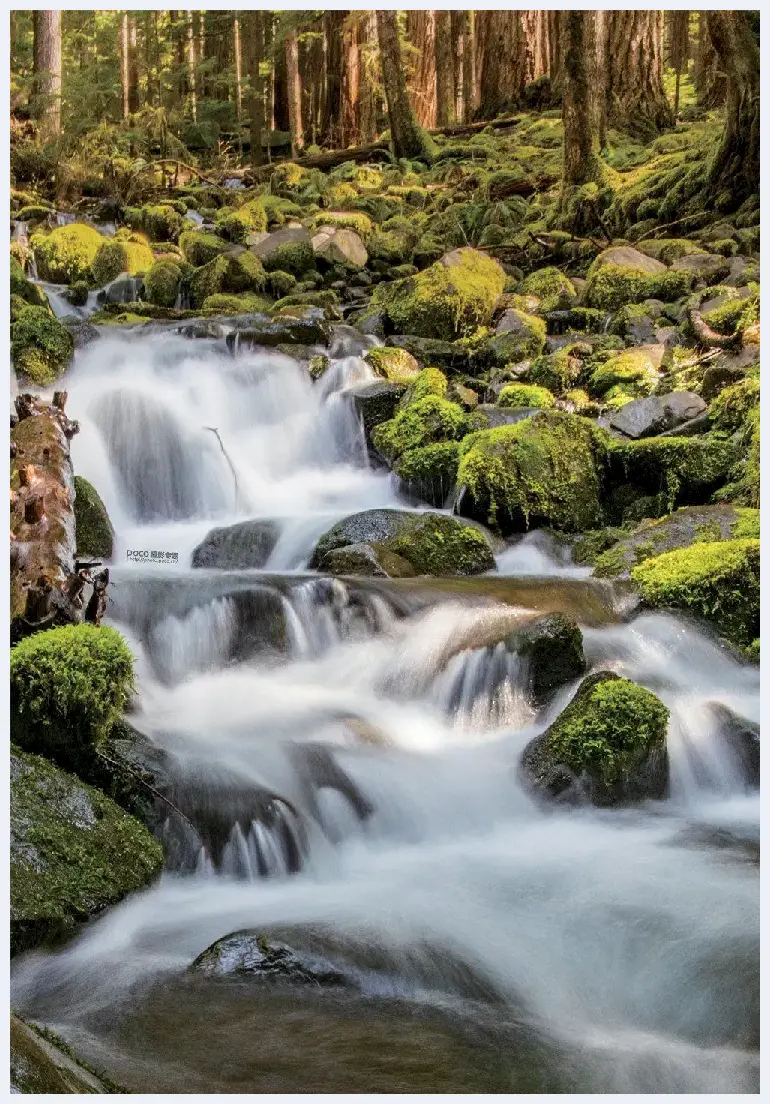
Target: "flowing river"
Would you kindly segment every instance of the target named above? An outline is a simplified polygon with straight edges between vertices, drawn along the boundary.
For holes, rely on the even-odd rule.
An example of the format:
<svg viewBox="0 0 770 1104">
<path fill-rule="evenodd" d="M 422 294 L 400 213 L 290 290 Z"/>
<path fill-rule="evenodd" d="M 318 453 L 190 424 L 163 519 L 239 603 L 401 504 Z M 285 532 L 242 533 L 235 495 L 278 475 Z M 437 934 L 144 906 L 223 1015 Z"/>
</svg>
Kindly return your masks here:
<svg viewBox="0 0 770 1104">
<path fill-rule="evenodd" d="M 314 384 L 302 362 L 277 352 L 227 346 L 223 338 L 187 338 L 159 325 L 154 332 L 109 332 L 79 351 L 67 379 L 68 409 L 81 423 L 72 451 L 75 470 L 99 489 L 117 532 L 109 620 L 123 631 L 136 656 L 138 690 L 130 722 L 167 753 L 175 774 L 175 801 L 186 817 L 164 825 L 170 862 L 160 882 L 96 919 L 67 947 L 14 960 L 13 1006 L 55 1029 L 96 1067 L 133 1092 L 466 1092 L 758 1093 L 759 805 L 722 736 L 713 702 L 759 721 L 759 676 L 690 623 L 667 614 L 631 613 L 622 590 L 594 581 L 535 533 L 499 552 L 497 572 L 470 580 L 330 580 L 306 569 L 315 541 L 337 519 L 364 508 L 406 506 L 391 475 L 371 469 L 351 392 L 371 378 L 363 343 L 342 327 L 334 337 L 329 371 Z M 498 642 L 526 611 L 569 611 L 581 623 L 589 669 L 610 668 L 652 689 L 669 707 L 670 798 L 627 810 L 541 809 L 522 788 L 515 773 L 521 749 L 566 705 L 576 683 L 538 712 L 526 697 L 526 669 Z M 353 981 L 340 988 L 271 986 L 247 977 L 206 978 L 187 969 L 213 940 L 250 928 L 326 958 Z M 212 528 L 257 517 L 272 523 L 278 536 L 260 572 L 191 568 L 192 551 Z M 286 630 L 281 649 L 266 644 L 266 629 L 277 617 Z"/>
</svg>

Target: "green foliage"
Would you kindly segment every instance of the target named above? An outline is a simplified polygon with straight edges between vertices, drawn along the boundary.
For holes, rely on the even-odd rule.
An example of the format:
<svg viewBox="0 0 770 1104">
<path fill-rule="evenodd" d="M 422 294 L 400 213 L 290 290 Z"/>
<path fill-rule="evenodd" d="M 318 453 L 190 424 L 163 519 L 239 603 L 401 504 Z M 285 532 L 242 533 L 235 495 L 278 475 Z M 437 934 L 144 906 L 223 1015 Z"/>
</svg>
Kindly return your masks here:
<svg viewBox="0 0 770 1104">
<path fill-rule="evenodd" d="M 106 743 L 110 729 L 125 709 L 133 686 L 133 657 L 123 637 L 113 628 L 82 624 L 48 630 L 24 639 L 11 650 L 10 668 L 11 694 L 11 738 L 23 749 L 43 754 L 62 765 L 76 769 L 86 762 Z"/>
<path fill-rule="evenodd" d="M 74 343 L 70 333 L 45 307 L 27 306 L 17 312 L 11 328 L 11 359 L 17 371 L 29 377 L 39 386 L 47 386 L 54 382 L 66 365 L 74 350 Z"/>
<path fill-rule="evenodd" d="M 757 538 L 707 543 L 698 543 L 689 548 L 677 550 L 643 562 L 633 569 L 631 575 L 646 604 L 684 610 L 711 622 L 717 631 L 736 644 L 747 646 L 759 635 L 760 581 L 760 542 Z"/>
<path fill-rule="evenodd" d="M 533 407 L 541 409 L 550 409 L 556 404 L 553 394 L 545 388 L 537 385 L 518 383 L 512 383 L 504 386 L 499 393 L 497 404 L 504 408 L 527 407 Z"/>
<path fill-rule="evenodd" d="M 36 233 L 30 239 L 39 273 L 42 279 L 57 283 L 68 284 L 78 280 L 90 280 L 92 263 L 105 240 L 98 231 L 84 224 L 74 223 L 66 226 L 59 227 L 47 234 Z"/>
<path fill-rule="evenodd" d="M 155 305 L 165 307 L 174 307 L 178 294 L 182 278 L 182 272 L 178 265 L 172 261 L 159 261 L 154 264 L 145 277 L 144 282 L 144 297 Z"/>
<path fill-rule="evenodd" d="M 414 401 L 404 408 L 398 411 L 394 418 L 376 427 L 372 433 L 372 442 L 377 450 L 390 461 L 396 459 L 408 450 L 441 441 L 462 439 L 472 426 L 461 406 L 436 395 L 428 395 Z"/>
<path fill-rule="evenodd" d="M 760 379 L 755 377 L 747 377 L 735 384 L 723 389 L 713 401 L 709 409 L 709 419 L 712 426 L 716 431 L 730 434 L 744 429 L 752 412 L 758 408 L 760 397 Z"/>
<path fill-rule="evenodd" d="M 74 512 L 75 516 L 77 553 L 80 559 L 89 559 L 108 560 L 112 556 L 114 532 L 105 507 L 98 493 L 91 483 L 79 476 L 74 477 L 75 494 Z"/>
</svg>

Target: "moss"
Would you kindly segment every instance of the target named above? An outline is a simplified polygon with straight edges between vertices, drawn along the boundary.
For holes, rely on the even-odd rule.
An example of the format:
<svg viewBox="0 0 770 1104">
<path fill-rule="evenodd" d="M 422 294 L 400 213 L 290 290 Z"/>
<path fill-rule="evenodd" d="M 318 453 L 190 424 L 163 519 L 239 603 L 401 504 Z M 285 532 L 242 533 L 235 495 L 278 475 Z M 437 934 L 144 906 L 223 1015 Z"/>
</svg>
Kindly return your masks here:
<svg viewBox="0 0 770 1104">
<path fill-rule="evenodd" d="M 221 293 L 231 293 L 236 294 L 247 291 L 262 291 L 266 284 L 266 275 L 260 262 L 250 251 L 244 251 L 235 255 L 219 256 L 204 266 L 195 270 L 190 279 L 189 286 L 191 302 L 194 308 L 202 306 L 203 302 L 211 296 Z"/>
<path fill-rule="evenodd" d="M 11 953 L 72 934 L 77 924 L 146 884 L 161 871 L 162 847 L 141 823 L 128 815 L 103 794 L 40 758 L 12 747 L 11 768 Z"/>
<path fill-rule="evenodd" d="M 457 485 L 466 487 L 478 509 L 486 515 L 490 523 L 504 529 L 522 530 L 532 524 L 547 523 L 568 533 L 596 527 L 601 517 L 599 498 L 601 465 L 605 450 L 604 436 L 591 422 L 577 415 L 543 412 L 518 423 L 480 431 L 463 440 Z"/>
<path fill-rule="evenodd" d="M 440 441 L 459 440 L 469 431 L 471 423 L 460 405 L 435 395 L 428 395 L 414 401 L 396 413 L 394 418 L 376 427 L 372 433 L 372 442 L 377 450 L 389 460 L 397 459 L 401 454 L 409 450 Z"/>
<path fill-rule="evenodd" d="M 312 224 L 314 231 L 323 226 L 332 226 L 336 228 L 342 228 L 354 230 L 366 243 L 374 231 L 373 223 L 364 213 L 355 212 L 324 211 L 315 216 Z"/>
<path fill-rule="evenodd" d="M 260 197 L 260 201 L 265 210 L 269 227 L 276 227 L 284 225 L 289 219 L 300 219 L 303 214 L 302 209 L 295 203 L 287 197 L 270 194 Z"/>
<path fill-rule="evenodd" d="M 75 223 L 67 226 L 60 227 L 47 234 L 36 234 L 32 236 L 31 241 L 39 274 L 42 279 L 57 283 L 68 284 L 78 280 L 91 280 L 91 266 L 100 248 L 106 242 L 100 233 L 90 226 Z"/>
<path fill-rule="evenodd" d="M 586 667 L 581 630 L 573 619 L 561 613 L 551 613 L 530 620 L 506 639 L 506 647 L 527 661 L 528 670 L 527 689 L 538 705 L 556 689 L 585 673 Z"/>
<path fill-rule="evenodd" d="M 95 325 L 112 325 L 116 326 L 127 325 L 133 325 L 139 323 L 144 323 L 148 320 L 147 316 L 142 315 L 132 311 L 122 311 L 117 313 L 113 313 L 108 311 L 99 311 L 90 316 L 89 321 Z"/>
<path fill-rule="evenodd" d="M 39 386 L 48 386 L 58 378 L 74 351 L 74 344 L 71 333 L 44 307 L 27 306 L 18 311 L 11 328 L 11 359 L 17 371 L 29 377 Z"/>
<path fill-rule="evenodd" d="M 549 756 L 556 762 L 565 764 L 576 776 L 587 774 L 609 798 L 610 792 L 618 786 L 631 783 L 634 775 L 652 753 L 664 751 L 669 711 L 655 695 L 631 681 L 605 671 L 588 676 L 582 684 L 576 696 L 547 732 L 546 745 Z"/>
<path fill-rule="evenodd" d="M 703 501 L 726 480 L 736 459 L 736 443 L 711 435 L 690 438 L 673 436 L 625 442 L 614 440 L 610 442 L 608 456 L 611 478 L 615 483 L 629 482 L 644 492 L 654 494 L 665 492 L 669 510 L 680 504 L 696 504 Z"/>
<path fill-rule="evenodd" d="M 395 471 L 408 491 L 427 503 L 437 507 L 444 506 L 451 490 L 455 485 L 459 461 L 459 444 L 456 440 L 431 444 L 423 447 L 411 448 L 402 454 L 394 466 Z"/>
<path fill-rule="evenodd" d="M 220 238 L 211 233 L 190 230 L 181 234 L 179 238 L 179 244 L 187 261 L 196 267 L 201 267 L 207 264 L 229 248 L 228 244 Z"/>
<path fill-rule="evenodd" d="M 138 210 L 132 208 L 130 214 L 126 212 L 125 221 L 135 230 L 142 230 L 154 241 L 176 241 L 184 230 L 187 223 L 180 213 L 172 206 L 168 204 L 148 204 Z"/>
<path fill-rule="evenodd" d="M 241 243 L 245 241 L 249 234 L 267 231 L 267 216 L 264 205 L 259 198 L 246 203 L 235 211 L 223 209 L 219 212 L 215 222 L 216 231 L 233 243 Z"/>
<path fill-rule="evenodd" d="M 87 303 L 89 291 L 89 284 L 85 281 L 77 281 L 70 286 L 66 295 L 69 302 L 75 306 L 83 306 Z"/>
<path fill-rule="evenodd" d="M 543 311 L 552 310 L 569 303 L 577 297 L 574 286 L 571 281 L 556 267 L 550 266 L 539 270 L 526 277 L 520 286 L 519 293 L 526 295 L 535 295 L 540 301 L 540 306 Z"/>
<path fill-rule="evenodd" d="M 44 754 L 64 766 L 76 769 L 106 743 L 110 729 L 123 712 L 133 687 L 133 657 L 123 637 L 113 628 L 82 624 L 43 631 L 23 640 L 11 650 L 10 666 L 12 739 L 23 749 Z"/>
<path fill-rule="evenodd" d="M 545 388 L 540 386 L 520 383 L 511 383 L 502 388 L 498 397 L 497 404 L 503 408 L 522 407 L 532 407 L 542 409 L 550 409 L 556 404 L 553 394 Z"/>
<path fill-rule="evenodd" d="M 268 271 L 282 270 L 300 278 L 315 268 L 315 259 L 311 242 L 306 240 L 287 243 L 277 248 L 263 258 L 264 268 Z"/>
<path fill-rule="evenodd" d="M 711 623 L 718 632 L 736 644 L 746 646 L 759 636 L 760 581 L 760 543 L 757 538 L 707 543 L 698 543 L 689 548 L 677 550 L 646 561 L 633 568 L 631 575 L 646 605 L 684 610 Z"/>
<path fill-rule="evenodd" d="M 326 203 L 330 208 L 344 207 L 356 198 L 358 194 L 356 190 L 351 184 L 344 181 L 341 181 L 332 185 L 328 190 L 326 194 Z"/>
<path fill-rule="evenodd" d="M 370 260 L 383 262 L 396 268 L 408 262 L 412 256 L 415 243 L 407 236 L 398 232 L 375 229 L 370 236 L 367 242 L 367 248 Z"/>
<path fill-rule="evenodd" d="M 412 380 L 419 374 L 419 366 L 417 361 L 406 349 L 384 346 L 369 349 L 364 358 L 379 377 L 399 382 L 407 382 Z"/>
<path fill-rule="evenodd" d="M 149 245 L 141 241 L 119 241 L 113 240 L 104 243 L 99 249 L 91 265 L 92 277 L 97 286 L 103 286 L 124 272 L 135 275 L 147 272 L 154 265 L 154 257 Z"/>
<path fill-rule="evenodd" d="M 144 282 L 144 295 L 150 302 L 159 306 L 173 307 L 176 302 L 182 278 L 182 272 L 178 265 L 172 261 L 159 261 L 154 264 L 145 277 Z"/>
<path fill-rule="evenodd" d="M 30 305 L 44 307 L 48 306 L 47 297 L 41 288 L 26 278 L 23 268 L 15 256 L 10 257 L 10 295 L 18 297 Z"/>
<path fill-rule="evenodd" d="M 636 248 L 641 252 L 658 260 L 667 265 L 671 264 L 682 257 L 694 254 L 704 254 L 705 250 L 689 239 L 680 239 L 663 238 L 659 239 L 645 239 L 636 244 Z"/>
<path fill-rule="evenodd" d="M 572 555 L 574 562 L 580 564 L 593 565 L 601 555 L 617 543 L 625 534 L 624 530 L 616 527 L 609 527 L 586 532 L 576 541 L 572 548 Z"/>
<path fill-rule="evenodd" d="M 330 288 L 310 291 L 298 291 L 282 298 L 275 303 L 272 309 L 280 313 L 289 310 L 303 310 L 308 307 L 317 307 L 323 309 L 327 318 L 334 319 L 342 318 L 339 312 L 339 299 L 336 292 Z"/>
<path fill-rule="evenodd" d="M 486 364 L 502 367 L 510 363 L 515 364 L 538 357 L 542 353 L 546 343 L 546 328 L 544 320 L 536 316 L 517 309 L 510 309 L 505 313 L 510 327 L 507 331 L 495 334 L 487 340 L 474 356 L 476 360 Z"/>
<path fill-rule="evenodd" d="M 430 396 L 447 397 L 448 383 L 446 376 L 437 368 L 430 367 L 422 370 L 406 391 L 400 403 L 401 409 L 405 408 L 417 400 Z"/>
<path fill-rule="evenodd" d="M 322 377 L 328 369 L 330 364 L 329 358 L 321 353 L 311 357 L 308 363 L 308 370 L 312 379 L 316 380 Z"/>
<path fill-rule="evenodd" d="M 290 294 L 297 285 L 297 280 L 295 276 L 289 273 L 278 270 L 269 273 L 267 277 L 267 285 L 272 295 L 278 298 L 284 297 Z"/>
<path fill-rule="evenodd" d="M 749 660 L 757 664 L 760 664 L 760 638 L 756 638 L 752 643 L 744 648 L 744 653 Z"/>
<path fill-rule="evenodd" d="M 583 297 L 587 306 L 614 311 L 630 303 L 638 303 L 650 298 L 659 299 L 665 302 L 677 300 L 687 293 L 692 283 L 691 273 L 669 270 L 660 274 L 648 275 L 632 267 L 612 264 L 604 264 L 589 273 L 589 280 Z"/>
<path fill-rule="evenodd" d="M 86 480 L 76 475 L 74 480 L 75 492 L 74 512 L 75 516 L 77 553 L 79 559 L 89 559 L 108 560 L 112 557 L 114 532 L 105 507 L 95 488 Z"/>
<path fill-rule="evenodd" d="M 200 308 L 206 312 L 213 312 L 223 315 L 229 315 L 267 313 L 272 305 L 270 300 L 253 293 L 234 294 L 230 293 L 216 293 L 205 298 Z"/>
<path fill-rule="evenodd" d="M 505 276 L 499 264 L 491 258 L 473 249 L 463 248 L 449 255 L 445 262 L 438 262 L 416 276 L 377 288 L 373 298 L 374 305 L 383 309 L 399 332 L 448 340 L 471 333 L 479 326 L 488 324 L 504 288 Z"/>
<path fill-rule="evenodd" d="M 537 357 L 531 366 L 528 375 L 528 380 L 558 395 L 563 395 L 567 392 L 572 391 L 577 383 L 581 382 L 584 372 L 584 361 L 575 353 L 588 351 L 588 347 L 580 345 L 568 345 L 547 356 Z"/>
<path fill-rule="evenodd" d="M 619 388 L 629 397 L 639 397 L 651 394 L 659 381 L 659 373 L 651 357 L 642 347 L 622 352 L 610 357 L 599 367 L 592 372 L 589 381 L 589 393 L 598 396 L 608 396 L 613 389 Z"/>
<path fill-rule="evenodd" d="M 740 335 L 751 325 L 758 320 L 759 292 L 758 288 L 752 294 L 744 298 L 735 298 L 704 314 L 704 321 L 717 332 L 727 336 Z"/>
</svg>

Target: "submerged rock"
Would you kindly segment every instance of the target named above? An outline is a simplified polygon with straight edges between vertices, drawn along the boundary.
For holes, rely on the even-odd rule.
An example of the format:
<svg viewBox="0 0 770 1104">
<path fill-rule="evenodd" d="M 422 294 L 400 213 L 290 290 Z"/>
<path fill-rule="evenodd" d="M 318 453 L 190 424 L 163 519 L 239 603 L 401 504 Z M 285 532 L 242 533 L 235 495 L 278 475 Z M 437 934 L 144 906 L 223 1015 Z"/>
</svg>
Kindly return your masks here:
<svg viewBox="0 0 770 1104">
<path fill-rule="evenodd" d="M 378 380 L 356 388 L 352 393 L 355 406 L 363 424 L 367 440 L 370 441 L 371 433 L 376 426 L 393 418 L 406 388 L 406 384 L 383 380 Z"/>
<path fill-rule="evenodd" d="M 272 318 L 255 316 L 249 319 L 248 328 L 235 330 L 227 335 L 227 345 L 233 353 L 239 348 L 265 347 L 272 348 L 282 344 L 320 345 L 328 346 L 331 334 L 331 328 L 321 308 L 312 307 L 296 314 L 284 314 Z"/>
<path fill-rule="evenodd" d="M 359 542 L 335 549 L 325 554 L 320 562 L 319 570 L 335 575 L 358 575 L 380 577 L 398 578 L 415 576 L 417 572 L 406 559 L 380 545 L 376 546 L 368 543 Z"/>
<path fill-rule="evenodd" d="M 226 570 L 262 569 L 269 558 L 280 536 L 280 528 L 275 521 L 261 519 L 255 519 L 230 526 L 212 529 L 192 553 L 192 568 L 214 568 Z"/>
<path fill-rule="evenodd" d="M 586 677 L 568 706 L 546 732 L 530 742 L 523 752 L 519 773 L 526 786 L 543 799 L 564 802 L 587 800 L 598 806 L 610 806 L 651 798 L 664 798 L 668 784 L 668 765 L 666 747 L 668 709 L 649 691 L 611 672 L 601 671 Z"/>
<path fill-rule="evenodd" d="M 507 648 L 529 661 L 528 688 L 534 699 L 539 703 L 555 689 L 579 677 L 586 669 L 582 635 L 577 623 L 571 618 L 559 612 L 532 619 L 506 639 Z"/>
<path fill-rule="evenodd" d="M 741 771 L 745 783 L 752 789 L 760 789 L 760 725 L 742 716 L 720 702 L 710 702 L 709 708 L 719 728 L 721 737 L 728 746 Z"/>
<path fill-rule="evenodd" d="M 332 963 L 318 955 L 302 951 L 297 951 L 287 945 L 252 931 L 240 931 L 227 936 L 217 941 L 195 959 L 190 968 L 192 972 L 209 977 L 247 976 L 264 981 L 319 986 L 339 986 L 347 984 L 347 979 Z"/>
<path fill-rule="evenodd" d="M 78 1060 L 71 1050 L 59 1040 L 55 1042 L 51 1032 L 44 1033 L 21 1020 L 16 1014 L 11 1014 L 10 1031 L 10 1069 L 11 1091 L 23 1094 L 103 1094 L 121 1092 L 118 1088 L 99 1078 Z"/>
</svg>

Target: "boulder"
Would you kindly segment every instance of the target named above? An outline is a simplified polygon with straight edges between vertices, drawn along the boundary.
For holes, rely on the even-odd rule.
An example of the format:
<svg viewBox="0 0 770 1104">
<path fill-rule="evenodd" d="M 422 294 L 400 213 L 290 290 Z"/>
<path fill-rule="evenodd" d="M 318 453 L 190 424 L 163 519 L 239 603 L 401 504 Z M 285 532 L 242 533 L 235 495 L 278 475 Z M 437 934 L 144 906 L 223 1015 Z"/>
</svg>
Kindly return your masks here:
<svg viewBox="0 0 770 1104">
<path fill-rule="evenodd" d="M 341 265 L 344 269 L 359 270 L 366 266 L 368 259 L 367 251 L 359 235 L 350 229 L 325 226 L 320 228 L 317 234 L 312 237 L 312 245 L 314 254 L 331 265 Z"/>
<path fill-rule="evenodd" d="M 74 479 L 75 497 L 74 510 L 75 520 L 77 558 L 83 560 L 111 560 L 113 549 L 114 531 L 105 507 L 93 485 L 77 475 Z"/>
<path fill-rule="evenodd" d="M 628 437 L 635 439 L 652 436 L 675 428 L 704 413 L 707 408 L 705 401 L 696 393 L 683 391 L 660 396 L 651 396 L 634 400 L 626 404 L 610 416 L 610 426 Z"/>
<path fill-rule="evenodd" d="M 36 232 L 31 239 L 31 245 L 33 249 L 38 272 L 41 278 L 56 283 L 70 283 L 80 280 L 91 280 L 91 266 L 100 248 L 107 241 L 96 229 L 81 223 L 73 223 L 55 229 L 49 233 Z"/>
<path fill-rule="evenodd" d="M 280 270 L 296 276 L 301 276 L 314 267 L 314 254 L 311 236 L 307 230 L 300 226 L 285 226 L 271 233 L 249 246 L 252 254 L 258 258 L 267 271 Z"/>
<path fill-rule="evenodd" d="M 11 326 L 11 359 L 17 372 L 29 377 L 38 386 L 49 387 L 64 370 L 74 350 L 74 341 L 68 330 L 44 307 L 25 305 L 17 313 Z"/>
<path fill-rule="evenodd" d="M 592 274 L 607 265 L 620 266 L 633 269 L 640 273 L 647 275 L 657 275 L 666 271 L 666 265 L 660 261 L 627 244 L 621 246 L 613 246 L 605 250 L 596 258 L 591 267 Z"/>
<path fill-rule="evenodd" d="M 259 981 L 329 987 L 347 984 L 345 976 L 329 961 L 313 953 L 300 951 L 253 931 L 240 931 L 218 940 L 198 956 L 190 967 L 191 972 L 210 977 L 249 977 Z"/>
<path fill-rule="evenodd" d="M 271 318 L 256 315 L 249 318 L 247 328 L 235 330 L 228 334 L 226 339 L 228 347 L 233 353 L 240 348 L 247 349 L 257 347 L 274 348 L 283 344 L 321 345 L 327 347 L 331 334 L 331 327 L 321 308 L 310 307 L 297 314 L 284 314 Z"/>
<path fill-rule="evenodd" d="M 571 803 L 586 800 L 597 806 L 613 806 L 646 799 L 659 799 L 667 796 L 668 768 L 666 745 L 668 710 L 653 693 L 611 672 L 600 671 L 585 678 L 572 701 L 549 728 L 525 747 L 519 767 L 519 776 L 527 788 L 541 800 Z"/>
<path fill-rule="evenodd" d="M 447 505 L 456 484 L 456 478 L 459 461 L 459 443 L 454 441 L 431 444 L 406 450 L 394 465 L 394 470 L 399 477 L 405 492 L 419 500 L 439 509 Z"/>
<path fill-rule="evenodd" d="M 368 350 L 364 356 L 364 358 L 378 376 L 396 382 L 409 382 L 417 376 L 420 370 L 419 362 L 406 349 L 397 347 L 379 346 Z"/>
<path fill-rule="evenodd" d="M 334 575 L 354 575 L 395 578 L 410 577 L 418 574 L 409 562 L 397 554 L 389 551 L 384 547 L 361 542 L 335 549 L 327 553 L 320 562 L 319 571 Z"/>
<path fill-rule="evenodd" d="M 355 388 L 352 392 L 354 404 L 363 424 L 367 439 L 370 440 L 372 430 L 378 425 L 391 419 L 395 416 L 399 402 L 406 390 L 406 384 L 393 382 L 386 380 L 378 380 Z"/>
<path fill-rule="evenodd" d="M 717 254 L 701 253 L 695 253 L 681 257 L 672 264 L 671 269 L 676 272 L 684 272 L 707 284 L 713 284 L 730 274 L 730 259 Z"/>
<path fill-rule="evenodd" d="M 10 1080 L 12 1093 L 29 1094 L 103 1094 L 122 1092 L 118 1088 L 97 1077 L 91 1070 L 79 1062 L 69 1047 L 65 1049 L 53 1041 L 52 1033 L 48 1031 L 44 1034 L 38 1029 L 24 1022 L 19 1016 L 12 1013 L 10 1021 Z"/>
<path fill-rule="evenodd" d="M 280 526 L 272 520 L 256 519 L 225 527 L 212 529 L 193 551 L 191 567 L 196 568 L 214 568 L 222 570 L 239 570 L 258 569 L 265 566 L 280 536 Z"/>
<path fill-rule="evenodd" d="M 714 720 L 719 729 L 721 739 L 726 743 L 735 762 L 738 767 L 747 786 L 752 789 L 760 789 L 760 725 L 742 716 L 720 702 L 712 702 L 707 704 Z"/>
<path fill-rule="evenodd" d="M 460 371 L 466 371 L 470 369 L 470 358 L 469 351 L 456 342 L 439 340 L 412 335 L 395 335 L 388 340 L 390 345 L 405 349 L 422 365 L 434 365 L 443 369 L 452 369 Z"/>
<path fill-rule="evenodd" d="M 310 560 L 310 568 L 318 568 L 330 551 L 352 545 L 369 544 L 379 553 L 381 548 L 408 561 L 417 574 L 444 576 L 477 574 L 494 568 L 494 558 L 489 539 L 481 528 L 446 514 L 431 512 L 418 513 L 389 509 L 366 511 L 352 515 L 335 525 L 320 538 Z"/>
<path fill-rule="evenodd" d="M 507 648 L 526 660 L 528 666 L 527 681 L 528 689 L 533 699 L 540 704 L 557 688 L 581 676 L 586 670 L 582 634 L 576 622 L 571 618 L 561 613 L 553 613 L 532 619 L 508 637 L 506 643 Z"/>
<path fill-rule="evenodd" d="M 126 814 L 106 796 L 45 760 L 12 747 L 10 817 L 11 849 L 11 954 L 72 935 L 78 924 L 146 884 L 160 872 L 163 859 L 161 846 L 140 822 Z"/>
</svg>

